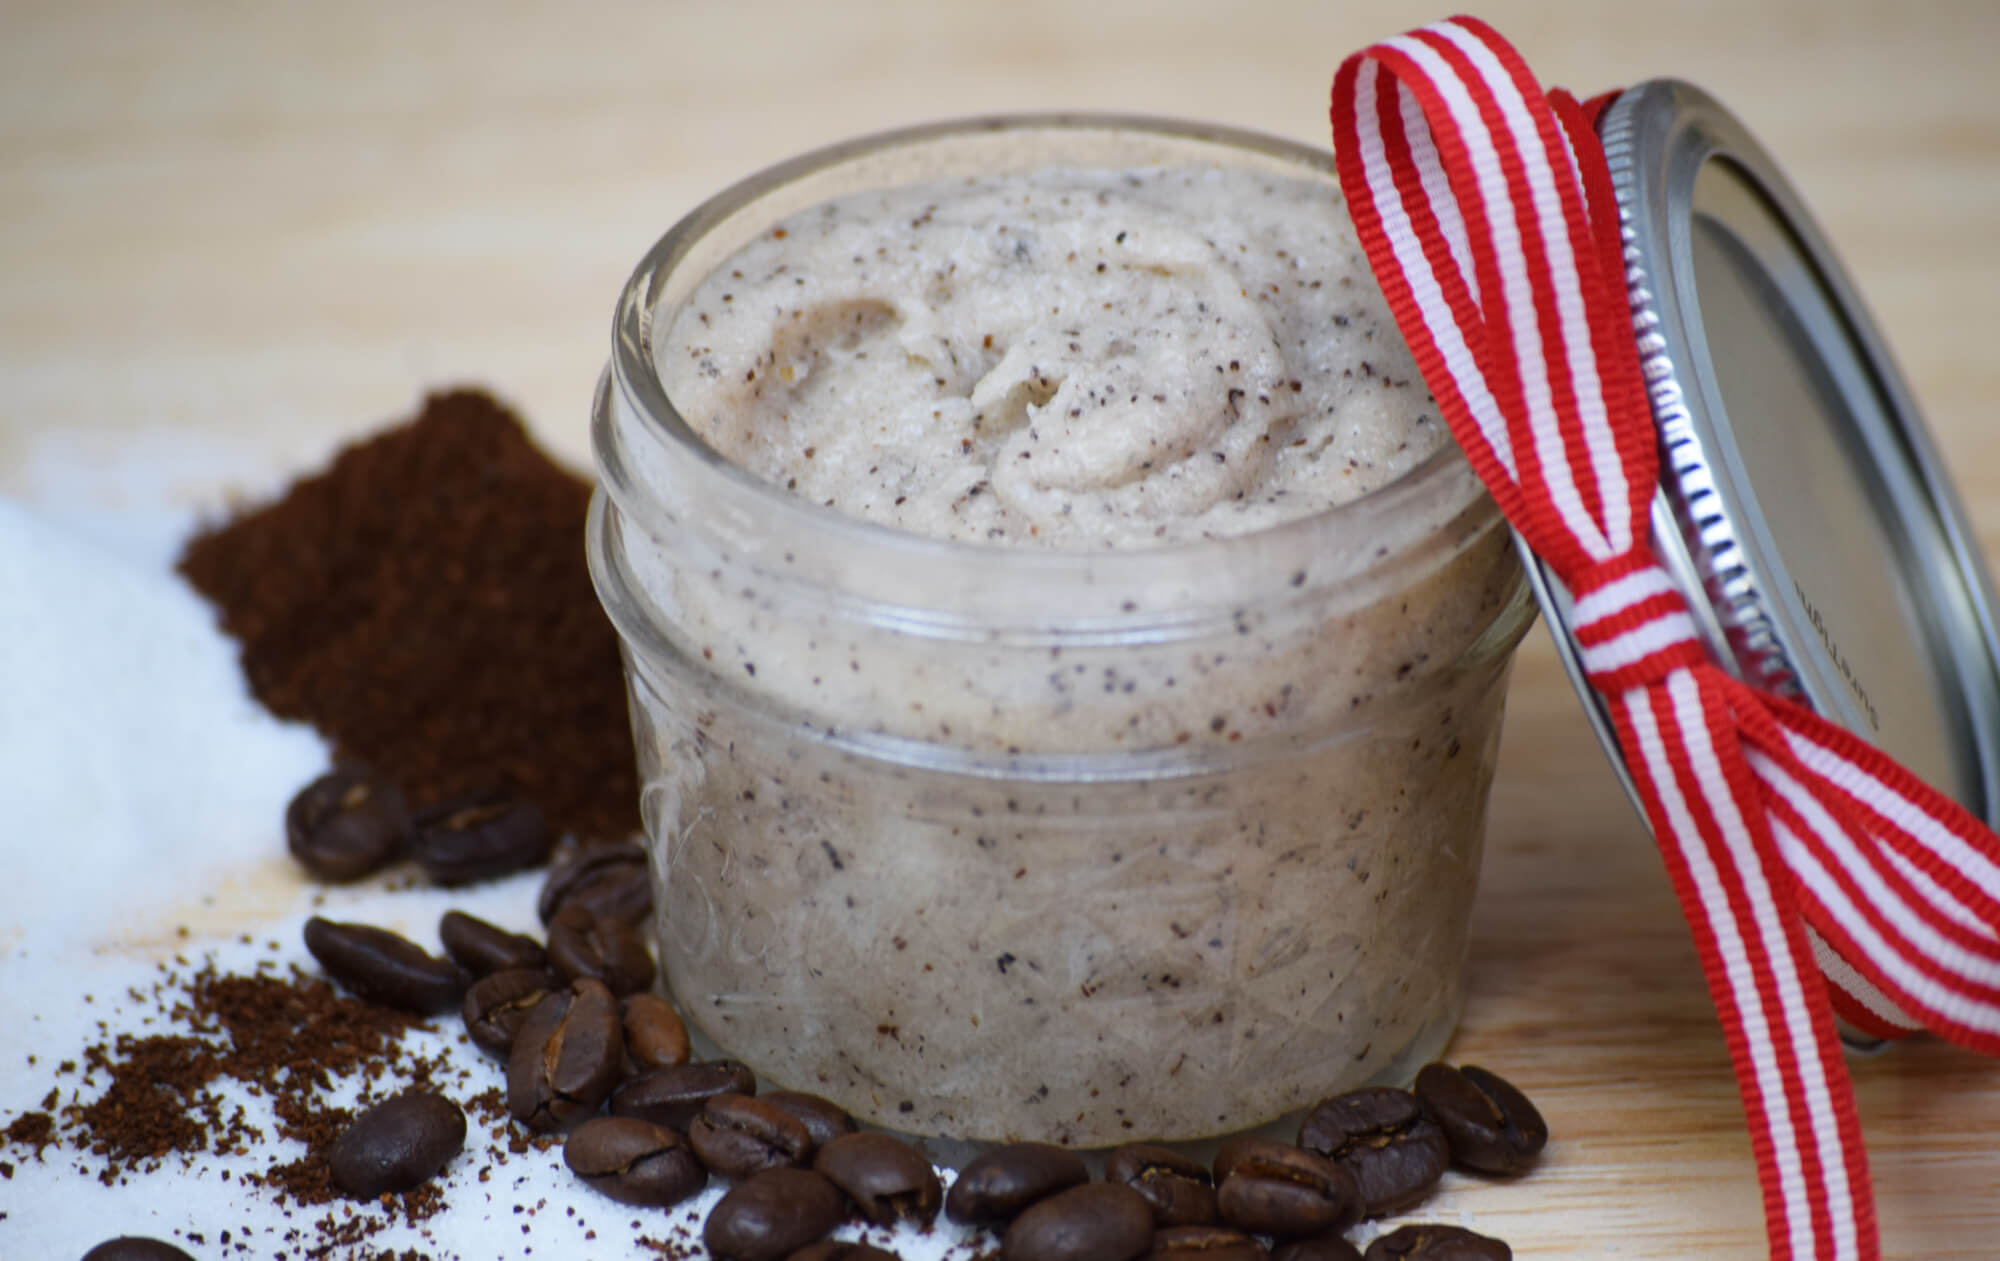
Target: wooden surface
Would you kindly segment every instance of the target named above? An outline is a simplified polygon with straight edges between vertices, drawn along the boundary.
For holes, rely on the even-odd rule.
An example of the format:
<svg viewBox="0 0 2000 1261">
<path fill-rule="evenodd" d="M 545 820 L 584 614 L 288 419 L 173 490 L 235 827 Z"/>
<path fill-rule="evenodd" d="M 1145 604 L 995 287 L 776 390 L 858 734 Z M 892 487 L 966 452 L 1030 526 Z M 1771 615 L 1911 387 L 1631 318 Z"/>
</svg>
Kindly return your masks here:
<svg viewBox="0 0 2000 1261">
<path fill-rule="evenodd" d="M 800 3 L 397 6 L 0 3 L 0 495 L 139 511 L 260 486 L 406 410 L 427 386 L 485 382 L 522 407 L 553 450 L 584 463 L 588 391 L 606 353 L 613 297 L 644 248 L 697 199 L 773 160 L 862 130 L 968 112 L 1076 106 L 1203 117 L 1324 143 L 1326 86 L 1341 55 L 1437 14 L 1385 3 Z M 1724 1050 L 1665 880 L 1538 630 L 1517 666 L 1477 925 L 1471 1003 L 1454 1055 L 1504 1068 L 1539 1095 L 1559 1137 L 1549 1163 L 1522 1185 L 1458 1187 L 1452 1198 L 1533 1258 L 1763 1256 L 1759 1198 Z M 1780 158 L 1846 256 L 1922 400 L 1990 554 L 2000 551 L 2000 444 L 1986 433 L 2000 389 L 1988 300 L 2000 285 L 2000 109 L 1991 87 L 2000 4 L 1759 1 L 1648 6 L 1574 2 L 1481 6 L 1546 79 L 1584 92 L 1665 74 L 1696 80 L 1732 106 Z M 1989 1064 L 1934 1042 L 1853 1063 L 1889 1256 L 1991 1258 L 2000 1247 L 2000 1083 Z M 132 478 L 133 452 L 158 452 L 155 476 Z"/>
</svg>

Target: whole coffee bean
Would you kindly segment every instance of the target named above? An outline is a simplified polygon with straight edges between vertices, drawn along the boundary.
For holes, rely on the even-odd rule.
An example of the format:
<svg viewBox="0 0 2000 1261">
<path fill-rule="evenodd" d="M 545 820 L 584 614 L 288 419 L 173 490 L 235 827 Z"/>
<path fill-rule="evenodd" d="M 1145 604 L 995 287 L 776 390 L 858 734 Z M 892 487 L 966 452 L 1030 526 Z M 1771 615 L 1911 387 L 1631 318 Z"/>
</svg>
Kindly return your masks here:
<svg viewBox="0 0 2000 1261">
<path fill-rule="evenodd" d="M 1338 1232 L 1282 1242 L 1271 1253 L 1272 1261 L 1362 1261 L 1362 1252 Z"/>
<path fill-rule="evenodd" d="M 328 974 L 363 999 L 414 1013 L 431 1014 L 457 1004 L 470 979 L 455 963 L 435 957 L 404 937 L 370 925 L 332 922 L 315 916 L 304 925 L 304 940 L 307 948 Z"/>
<path fill-rule="evenodd" d="M 1366 1088 L 1321 1101 L 1308 1114 L 1299 1132 L 1299 1146 L 1324 1155 L 1351 1172 L 1360 1188 L 1366 1216 L 1377 1218 L 1419 1203 L 1448 1168 L 1450 1152 L 1442 1130 L 1424 1111 L 1410 1092 L 1389 1088 Z"/>
<path fill-rule="evenodd" d="M 945 1211 L 952 1220 L 968 1224 L 994 1224 L 1006 1222 L 1036 1201 L 1089 1181 L 1089 1172 L 1081 1157 L 1073 1151 L 1045 1143 L 1019 1142 L 986 1151 L 964 1166 L 946 1196 Z"/>
<path fill-rule="evenodd" d="M 641 1073 L 620 1084 L 609 1098 L 612 1115 L 634 1116 L 686 1132 L 707 1101 L 722 1094 L 756 1095 L 755 1075 L 744 1065 L 731 1059 L 690 1063 Z"/>
<path fill-rule="evenodd" d="M 553 868 L 545 881 L 538 900 L 538 915 L 546 925 L 562 907 L 573 902 L 587 907 L 600 916 L 635 924 L 645 921 L 652 909 L 652 884 L 647 854 L 640 845 L 629 843 L 587 846 Z"/>
<path fill-rule="evenodd" d="M 907 1220 L 928 1229 L 937 1216 L 942 1201 L 942 1185 L 929 1159 L 908 1144 L 886 1134 L 865 1132 L 840 1136 L 816 1152 L 812 1167 L 846 1193 L 869 1222 L 886 1227 Z"/>
<path fill-rule="evenodd" d="M 549 1059 L 551 1039 L 557 1040 L 554 1048 L 559 1067 L 561 1043 L 557 1036 L 575 996 L 568 987 L 549 990 L 533 1003 L 518 1027 L 507 1057 L 506 1079 L 509 1115 L 533 1129 L 544 1132 L 562 1128 L 551 1109 L 557 1107 L 570 1112 L 567 1104 L 557 1104 Z"/>
<path fill-rule="evenodd" d="M 1283 1238 L 1342 1230 L 1359 1220 L 1363 1203 L 1352 1175 L 1322 1155 L 1271 1140 L 1243 1137 L 1223 1143 L 1215 1163 L 1218 1214 L 1223 1222 L 1247 1230 Z"/>
<path fill-rule="evenodd" d="M 290 801 L 285 818 L 288 851 L 313 877 L 330 882 L 352 881 L 377 870 L 395 858 L 411 840 L 412 824 L 399 789 L 363 767 L 340 767 L 308 784 Z"/>
<path fill-rule="evenodd" d="M 1129 1261 L 1144 1256 L 1153 1238 L 1152 1208 L 1147 1201 L 1128 1185 L 1104 1182 L 1077 1186 L 1032 1204 L 1014 1219 L 1002 1238 L 1001 1261 Z"/>
<path fill-rule="evenodd" d="M 1131 1144 L 1114 1150 L 1106 1161 L 1105 1180 L 1129 1185 L 1152 1205 L 1156 1227 L 1211 1224 L 1217 1220 L 1216 1195 L 1210 1171 L 1195 1159 L 1172 1149 L 1149 1144 Z"/>
<path fill-rule="evenodd" d="M 1530 1168 L 1548 1141 L 1548 1126 L 1537 1109 L 1518 1089 L 1497 1075 L 1476 1066 L 1453 1067 L 1436 1062 L 1421 1069 L 1416 1080 L 1415 1093 L 1425 1112 L 1437 1123 L 1447 1140 L 1453 1164 L 1482 1173 L 1519 1174 Z"/>
<path fill-rule="evenodd" d="M 1145 1254 L 1145 1261 L 1268 1261 L 1269 1254 L 1263 1246 L 1247 1234 L 1225 1227 L 1209 1225 L 1171 1227 L 1154 1233 L 1150 1251 Z"/>
<path fill-rule="evenodd" d="M 620 1002 L 628 1070 L 632 1073 L 687 1064 L 692 1052 L 686 1025 L 669 1001 L 651 992 L 642 991 L 625 996 Z"/>
<path fill-rule="evenodd" d="M 453 909 L 443 915 L 438 929 L 446 954 L 477 978 L 503 971 L 547 968 L 547 956 L 541 944 L 524 934 L 511 933 L 485 921 Z"/>
<path fill-rule="evenodd" d="M 507 1084 L 510 1115 L 530 1128 L 543 1133 L 567 1128 L 595 1113 L 612 1090 L 622 1064 L 623 1052 L 615 997 L 600 982 L 587 978 L 574 982 L 569 990 L 548 994 L 531 1011 L 519 1031 L 508 1059 Z"/>
<path fill-rule="evenodd" d="M 858 1127 L 852 1117 L 832 1101 L 816 1094 L 793 1091 L 776 1091 L 759 1097 L 799 1119 L 812 1137 L 815 1148 L 822 1147 L 841 1135 L 856 1132 Z"/>
<path fill-rule="evenodd" d="M 634 1118 L 598 1116 L 587 1119 L 570 1134 L 563 1149 L 566 1165 L 595 1190 L 621 1202 L 642 1207 L 669 1207 L 693 1196 L 706 1185 L 708 1175 L 684 1137 L 677 1131 Z"/>
<path fill-rule="evenodd" d="M 839 1225 L 846 1213 L 846 1202 L 838 1188 L 818 1173 L 805 1169 L 786 1168 L 763 1171 L 736 1185 L 712 1208 L 703 1231 L 703 1240 L 714 1261 L 782 1261 L 795 1252 L 819 1240 Z"/>
<path fill-rule="evenodd" d="M 1364 1254 L 1364 1261 L 1511 1261 L 1512 1251 L 1504 1242 L 1457 1227 L 1445 1225 L 1421 1224 L 1401 1228 L 1373 1240 Z"/>
<path fill-rule="evenodd" d="M 331 1183 L 350 1197 L 365 1200 L 413 1189 L 434 1178 L 464 1146 L 467 1124 L 463 1111 L 452 1101 L 433 1091 L 415 1089 L 398 1094 L 362 1112 L 336 1139 L 327 1156 Z"/>
<path fill-rule="evenodd" d="M 533 804 L 498 795 L 484 794 L 428 813 L 418 826 L 412 842 L 413 853 L 434 884 L 455 886 L 499 877 L 539 865 L 546 859 L 554 838 L 540 809 Z"/>
<path fill-rule="evenodd" d="M 510 1053 L 519 1032 L 531 1011 L 547 994 L 568 988 L 554 974 L 538 969 L 517 969 L 493 973 L 478 980 L 467 990 L 461 1011 L 468 1037 L 473 1043 L 489 1053 L 504 1057 Z"/>
<path fill-rule="evenodd" d="M 808 1247 L 792 1254 L 786 1261 L 902 1261 L 898 1254 L 865 1243 L 827 1240 Z"/>
<path fill-rule="evenodd" d="M 145 1237 L 125 1236 L 107 1240 L 93 1247 L 83 1255 L 82 1261 L 196 1261 L 191 1255 L 169 1243 Z"/>
<path fill-rule="evenodd" d="M 645 989 L 652 981 L 656 966 L 643 938 L 633 925 L 615 919 L 603 918 L 581 904 L 563 907 L 549 923 L 548 958 L 554 969 L 572 980 L 588 976 L 604 982 L 615 994 L 631 994 Z"/>
<path fill-rule="evenodd" d="M 696 1155 L 711 1172 L 738 1180 L 765 1169 L 804 1165 L 814 1151 L 811 1136 L 799 1119 L 761 1099 L 729 1092 L 709 1099 L 692 1122 L 688 1136 Z"/>
</svg>

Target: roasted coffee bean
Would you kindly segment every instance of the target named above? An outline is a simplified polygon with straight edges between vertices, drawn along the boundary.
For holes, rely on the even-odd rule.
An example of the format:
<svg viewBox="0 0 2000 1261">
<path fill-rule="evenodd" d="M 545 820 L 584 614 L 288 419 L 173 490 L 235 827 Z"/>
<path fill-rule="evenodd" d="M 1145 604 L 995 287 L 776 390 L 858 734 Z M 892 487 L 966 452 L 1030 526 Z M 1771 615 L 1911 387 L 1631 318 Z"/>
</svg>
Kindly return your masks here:
<svg viewBox="0 0 2000 1261">
<path fill-rule="evenodd" d="M 810 1134 L 800 1120 L 763 1100 L 730 1092 L 709 1099 L 691 1124 L 687 1135 L 696 1154 L 709 1171 L 738 1180 L 765 1169 L 806 1165 L 814 1146 Z"/>
<path fill-rule="evenodd" d="M 362 767 L 340 767 L 307 785 L 291 800 L 285 815 L 287 846 L 294 858 L 315 878 L 333 883 L 355 880 L 381 868 L 396 857 L 410 841 L 413 826 L 397 787 Z"/>
<path fill-rule="evenodd" d="M 196 1261 L 190 1254 L 166 1242 L 144 1237 L 124 1236 L 107 1240 L 95 1246 L 83 1255 L 82 1261 Z"/>
<path fill-rule="evenodd" d="M 1420 1203 L 1449 1165 L 1449 1148 L 1440 1126 L 1427 1115 L 1410 1092 L 1389 1088 L 1364 1088 L 1322 1101 L 1309 1112 L 1299 1131 L 1298 1145 L 1326 1156 L 1352 1173 L 1360 1188 L 1366 1215 L 1373 1219 Z"/>
<path fill-rule="evenodd" d="M 759 1097 L 799 1119 L 812 1137 L 815 1148 L 822 1147 L 841 1135 L 856 1132 L 858 1127 L 852 1117 L 832 1101 L 816 1094 L 793 1091 L 776 1091 Z"/>
<path fill-rule="evenodd" d="M 810 1246 L 792 1254 L 786 1261 L 902 1261 L 898 1254 L 865 1243 L 827 1240 Z"/>
<path fill-rule="evenodd" d="M 1457 1227 L 1445 1225 L 1421 1224 L 1403 1227 L 1373 1240 L 1363 1255 L 1365 1261 L 1511 1261 L 1512 1251 L 1504 1242 Z"/>
<path fill-rule="evenodd" d="M 329 975 L 363 999 L 414 1013 L 431 1014 L 457 1004 L 470 979 L 455 963 L 432 956 L 414 943 L 387 930 L 363 924 L 337 923 L 315 916 L 304 925 L 304 940 L 308 949 Z"/>
<path fill-rule="evenodd" d="M 1045 1143 L 1020 1142 L 988 1150 L 964 1166 L 946 1197 L 945 1211 L 952 1220 L 968 1224 L 996 1224 L 1008 1221 L 1036 1201 L 1089 1181 L 1089 1172 L 1081 1157 L 1073 1151 Z"/>
<path fill-rule="evenodd" d="M 564 1146 L 564 1159 L 569 1168 L 597 1191 L 623 1203 L 645 1207 L 668 1207 L 687 1199 L 703 1189 L 709 1176 L 684 1137 L 677 1131 L 634 1118 L 598 1116 L 587 1119 L 570 1134 Z"/>
<path fill-rule="evenodd" d="M 1155 1232 L 1149 1252 L 1145 1254 L 1145 1261 L 1268 1261 L 1269 1255 L 1264 1247 L 1248 1235 L 1230 1228 L 1210 1225 L 1172 1227 Z"/>
<path fill-rule="evenodd" d="M 464 1113 L 454 1102 L 433 1091 L 413 1089 L 392 1097 L 362 1112 L 334 1141 L 327 1158 L 331 1183 L 349 1197 L 366 1200 L 414 1189 L 434 1178 L 463 1147 L 467 1129 Z"/>
<path fill-rule="evenodd" d="M 1114 1150 L 1106 1161 L 1105 1180 L 1130 1185 L 1152 1205 L 1156 1227 L 1211 1224 L 1217 1220 L 1216 1195 L 1210 1171 L 1195 1159 L 1172 1149 L 1149 1144 L 1131 1144 Z"/>
<path fill-rule="evenodd" d="M 906 1143 L 882 1133 L 865 1132 L 840 1136 L 816 1152 L 812 1167 L 851 1197 L 864 1218 L 875 1225 L 889 1226 L 906 1220 L 928 1228 L 937 1216 L 943 1195 L 941 1183 L 929 1159 Z"/>
<path fill-rule="evenodd" d="M 1420 1070 L 1414 1091 L 1425 1112 L 1437 1123 L 1446 1138 L 1454 1165 L 1483 1173 L 1519 1174 L 1531 1167 L 1548 1140 L 1548 1126 L 1537 1109 L 1517 1088 L 1498 1076 L 1476 1066 L 1453 1067 L 1436 1062 Z"/>
<path fill-rule="evenodd" d="M 1003 1235 L 1001 1261 L 1131 1261 L 1145 1254 L 1154 1236 L 1151 1206 L 1132 1187 L 1103 1181 L 1074 1187 L 1031 1205 L 1016 1217 Z"/>
<path fill-rule="evenodd" d="M 1362 1253 L 1357 1247 L 1337 1232 L 1282 1242 L 1271 1252 L 1271 1261 L 1362 1261 Z"/>
<path fill-rule="evenodd" d="M 549 925 L 548 958 L 554 969 L 572 980 L 587 976 L 603 981 L 615 994 L 630 994 L 644 990 L 652 981 L 656 966 L 643 938 L 632 924 L 600 916 L 583 905 L 569 905 L 560 910 Z"/>
<path fill-rule="evenodd" d="M 434 884 L 454 886 L 495 878 L 539 865 L 545 860 L 555 839 L 539 807 L 527 802 L 488 793 L 429 813 L 419 825 L 411 844 L 413 853 Z"/>
<path fill-rule="evenodd" d="M 847 1204 L 839 1189 L 822 1175 L 806 1169 L 786 1168 L 763 1171 L 733 1187 L 711 1210 L 703 1231 L 703 1240 L 714 1261 L 781 1261 L 831 1232 L 844 1218 Z"/>
<path fill-rule="evenodd" d="M 509 1054 L 521 1027 L 534 1008 L 547 993 L 566 989 L 565 984 L 553 974 L 539 969 L 519 969 L 493 973 L 478 980 L 467 990 L 461 1011 L 467 1034 L 473 1043 L 489 1053 L 504 1057 Z"/>
<path fill-rule="evenodd" d="M 541 1132 L 562 1128 L 553 1108 L 567 1114 L 572 1110 L 567 1101 L 558 1105 L 549 1060 L 552 1049 L 560 1069 L 561 1027 L 575 996 L 568 987 L 549 990 L 536 1000 L 518 1026 L 507 1059 L 506 1081 L 510 1116 Z"/>
<path fill-rule="evenodd" d="M 612 1115 L 635 1116 L 686 1132 L 708 1100 L 722 1094 L 756 1095 L 755 1075 L 744 1065 L 731 1059 L 692 1063 L 644 1072 L 621 1083 L 609 1098 Z"/>
<path fill-rule="evenodd" d="M 510 1115 L 535 1131 L 551 1132 L 572 1126 L 597 1111 L 616 1083 L 623 1058 L 616 999 L 602 983 L 588 977 L 573 983 L 569 990 L 548 994 L 534 1007 L 520 1028 L 508 1060 L 507 1083 Z"/>
<path fill-rule="evenodd" d="M 485 921 L 455 910 L 445 912 L 439 927 L 440 938 L 447 954 L 476 978 L 504 971 L 524 969 L 544 969 L 548 965 L 543 946 L 528 935 L 511 933 Z"/>
<path fill-rule="evenodd" d="M 690 1040 L 685 1024 L 670 1002 L 654 993 L 642 991 L 625 996 L 620 1002 L 628 1071 L 633 1073 L 687 1064 L 692 1052 Z"/>
<path fill-rule="evenodd" d="M 573 902 L 585 906 L 600 916 L 638 925 L 646 919 L 652 909 L 652 884 L 646 851 L 636 843 L 590 845 L 552 869 L 544 884 L 538 900 L 538 915 L 546 925 L 562 907 Z"/>
<path fill-rule="evenodd" d="M 1223 1222 L 1250 1231 L 1286 1238 L 1344 1229 L 1359 1220 L 1362 1206 L 1360 1193 L 1351 1174 L 1320 1154 L 1266 1139 L 1240 1138 L 1223 1143 L 1215 1161 L 1218 1215 Z"/>
</svg>

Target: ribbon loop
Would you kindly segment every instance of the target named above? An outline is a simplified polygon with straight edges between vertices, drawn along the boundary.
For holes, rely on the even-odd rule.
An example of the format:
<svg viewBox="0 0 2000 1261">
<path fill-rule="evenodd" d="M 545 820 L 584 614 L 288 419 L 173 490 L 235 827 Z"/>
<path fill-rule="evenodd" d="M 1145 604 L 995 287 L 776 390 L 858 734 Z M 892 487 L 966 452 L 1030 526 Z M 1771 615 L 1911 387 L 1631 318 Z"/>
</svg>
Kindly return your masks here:
<svg viewBox="0 0 2000 1261">
<path fill-rule="evenodd" d="M 2000 837 L 1877 750 L 1808 711 L 1739 683 L 1706 658 L 1683 594 L 1653 558 L 1647 533 L 1659 457 L 1625 284 L 1617 205 L 1592 122 L 1605 97 L 1584 106 L 1560 90 L 1545 97 L 1516 51 L 1486 24 L 1462 17 L 1414 31 L 1347 58 L 1335 77 L 1332 112 L 1337 171 L 1372 267 L 1446 421 L 1511 524 L 1573 593 L 1572 626 L 1589 680 L 1611 710 L 1623 754 L 1696 943 L 1739 1081 L 1763 1188 L 1772 1257 L 1876 1261 L 1879 1255 L 1867 1161 L 1831 1014 L 1889 1036 L 1921 1027 L 1983 1052 L 2000 1055 Z"/>
</svg>

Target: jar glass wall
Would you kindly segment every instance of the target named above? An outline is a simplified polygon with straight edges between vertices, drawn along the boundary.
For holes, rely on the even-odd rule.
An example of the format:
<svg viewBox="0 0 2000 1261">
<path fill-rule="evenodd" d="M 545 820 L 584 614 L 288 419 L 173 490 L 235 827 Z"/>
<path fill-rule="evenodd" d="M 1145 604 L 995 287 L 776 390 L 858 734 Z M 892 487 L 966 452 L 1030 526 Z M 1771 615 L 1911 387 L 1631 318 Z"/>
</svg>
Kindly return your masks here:
<svg viewBox="0 0 2000 1261">
<path fill-rule="evenodd" d="M 1325 182 L 1338 212 L 1325 154 L 1245 133 L 1121 118 L 1024 118 L 941 125 L 858 141 L 772 169 L 698 208 L 651 251 L 623 295 L 612 362 L 597 393 L 593 438 L 603 480 L 589 528 L 593 576 L 625 646 L 667 981 L 690 1023 L 774 1082 L 829 1095 L 866 1120 L 913 1132 L 1103 1145 L 1137 1137 L 1181 1139 L 1248 1128 L 1337 1090 L 1406 1072 L 1441 1048 L 1454 1023 L 1509 660 L 1532 611 L 1502 520 L 1454 449 L 1343 507 L 1238 537 L 1110 553 L 990 547 L 905 534 L 809 504 L 725 461 L 685 424 L 661 384 L 662 331 L 690 289 L 738 247 L 804 207 L 860 188 L 1050 166 L 1229 165 Z"/>
</svg>

